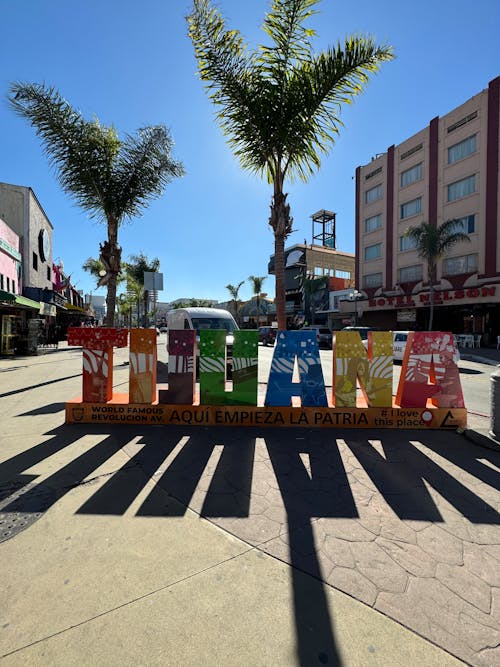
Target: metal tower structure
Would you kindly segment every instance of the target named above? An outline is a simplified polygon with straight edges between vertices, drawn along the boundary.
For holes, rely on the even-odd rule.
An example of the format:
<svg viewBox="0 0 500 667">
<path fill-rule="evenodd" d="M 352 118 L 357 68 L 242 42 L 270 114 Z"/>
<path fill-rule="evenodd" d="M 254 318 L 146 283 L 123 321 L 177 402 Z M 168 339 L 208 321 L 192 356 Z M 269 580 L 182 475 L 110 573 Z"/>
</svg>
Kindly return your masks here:
<svg viewBox="0 0 500 667">
<path fill-rule="evenodd" d="M 311 216 L 312 222 L 312 243 L 318 245 L 331 249 L 336 249 L 336 213 L 324 209 L 317 212 Z M 317 226 L 320 225 L 320 231 L 317 233 Z"/>
</svg>

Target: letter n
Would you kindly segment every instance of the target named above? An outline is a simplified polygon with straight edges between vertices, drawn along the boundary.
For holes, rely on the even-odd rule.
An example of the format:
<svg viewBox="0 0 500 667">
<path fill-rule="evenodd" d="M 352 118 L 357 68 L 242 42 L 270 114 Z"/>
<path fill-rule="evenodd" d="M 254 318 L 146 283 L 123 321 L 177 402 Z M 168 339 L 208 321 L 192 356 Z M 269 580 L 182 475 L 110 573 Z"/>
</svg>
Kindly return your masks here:
<svg viewBox="0 0 500 667">
<path fill-rule="evenodd" d="M 393 348 L 393 336 L 391 332 L 368 332 L 368 351 L 363 345 L 360 334 L 355 331 L 340 331 L 336 333 L 334 367 L 335 407 L 356 407 L 356 388 L 358 379 L 365 399 L 368 406 L 379 407 L 392 407 Z"/>
</svg>

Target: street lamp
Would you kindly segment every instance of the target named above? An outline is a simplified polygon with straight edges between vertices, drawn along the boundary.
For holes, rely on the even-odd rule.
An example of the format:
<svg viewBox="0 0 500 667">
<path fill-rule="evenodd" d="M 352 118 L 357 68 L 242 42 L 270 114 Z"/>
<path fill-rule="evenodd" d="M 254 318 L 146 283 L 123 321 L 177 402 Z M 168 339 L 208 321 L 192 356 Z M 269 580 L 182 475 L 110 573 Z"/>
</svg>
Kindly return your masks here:
<svg viewBox="0 0 500 667">
<path fill-rule="evenodd" d="M 355 313 L 355 321 L 354 326 L 358 326 L 358 309 L 357 304 L 359 300 L 363 299 L 363 295 L 360 291 L 355 290 L 351 293 L 351 297 L 354 301 Z"/>
</svg>

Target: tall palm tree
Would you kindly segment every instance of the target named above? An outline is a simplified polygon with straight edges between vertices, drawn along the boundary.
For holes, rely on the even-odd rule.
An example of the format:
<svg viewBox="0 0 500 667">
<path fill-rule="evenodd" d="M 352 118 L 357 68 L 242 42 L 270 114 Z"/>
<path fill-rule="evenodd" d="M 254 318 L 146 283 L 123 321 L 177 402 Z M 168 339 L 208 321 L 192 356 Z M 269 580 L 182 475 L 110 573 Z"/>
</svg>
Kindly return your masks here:
<svg viewBox="0 0 500 667">
<path fill-rule="evenodd" d="M 139 254 L 130 256 L 126 266 L 126 273 L 139 283 L 144 286 L 145 280 L 143 275 L 147 272 L 158 272 L 160 265 L 160 261 L 158 257 L 151 260 L 141 251 Z M 143 290 L 144 313 L 144 326 L 147 325 L 146 319 L 147 319 L 148 306 L 150 299 L 150 291 L 145 289 Z"/>
<path fill-rule="evenodd" d="M 267 277 L 268 276 L 256 276 L 250 275 L 248 279 L 252 284 L 253 290 L 253 295 L 256 296 L 257 306 L 257 326 L 259 326 L 260 316 L 260 297 L 262 292 L 262 288 L 263 284 Z"/>
<path fill-rule="evenodd" d="M 234 312 L 236 321 L 238 322 L 239 300 L 239 291 L 241 287 L 245 281 L 241 281 L 237 286 L 230 284 L 226 285 L 226 289 L 230 292 L 234 306 Z"/>
<path fill-rule="evenodd" d="M 27 119 L 41 139 L 46 154 L 55 170 L 63 191 L 73 197 L 79 205 L 93 217 L 107 225 L 107 240 L 100 245 L 100 259 L 106 272 L 99 280 L 99 285 L 107 285 L 107 305 L 106 326 L 114 326 L 117 278 L 121 265 L 121 249 L 118 243 L 118 228 L 125 219 L 139 215 L 152 198 L 160 196 L 169 182 L 184 173 L 182 165 L 171 157 L 172 141 L 169 131 L 162 125 L 146 127 L 138 130 L 137 134 L 120 139 L 114 127 L 104 127 L 97 119 L 87 121 L 53 88 L 33 83 L 13 83 L 10 88 L 8 100 L 17 114 Z"/>
<path fill-rule="evenodd" d="M 427 262 L 427 275 L 429 283 L 430 308 L 429 321 L 429 329 L 431 332 L 433 327 L 434 305 L 434 285 L 437 280 L 437 262 L 446 254 L 458 243 L 463 241 L 470 242 L 470 238 L 468 234 L 460 230 L 460 222 L 456 219 L 450 219 L 437 226 L 428 222 L 423 222 L 417 226 L 409 227 L 403 235 L 414 240 L 416 249 L 419 256 Z"/>
<path fill-rule="evenodd" d="M 371 37 L 360 35 L 348 36 L 344 42 L 315 55 L 311 43 L 314 32 L 303 24 L 314 12 L 319 0 L 273 0 L 262 26 L 272 44 L 249 51 L 238 30 L 227 30 L 223 16 L 209 0 L 194 0 L 192 13 L 187 19 L 200 74 L 214 103 L 218 108 L 217 119 L 242 167 L 253 173 L 264 175 L 273 187 L 269 223 L 274 233 L 277 320 L 279 329 L 286 329 L 284 266 L 284 244 L 292 229 L 293 221 L 284 187 L 286 178 L 306 181 L 320 166 L 320 156 L 327 153 L 342 125 L 339 116 L 341 102 L 350 103 L 355 96 L 362 92 L 370 74 L 378 71 L 380 64 L 393 58 L 391 47 L 376 45 Z"/>
</svg>

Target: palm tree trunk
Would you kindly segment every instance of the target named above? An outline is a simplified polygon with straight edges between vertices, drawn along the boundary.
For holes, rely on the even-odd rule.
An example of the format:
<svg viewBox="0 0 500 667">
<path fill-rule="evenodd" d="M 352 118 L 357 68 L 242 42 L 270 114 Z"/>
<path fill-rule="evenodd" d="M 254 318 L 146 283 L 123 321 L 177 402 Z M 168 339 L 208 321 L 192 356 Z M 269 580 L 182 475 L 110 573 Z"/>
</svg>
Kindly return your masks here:
<svg viewBox="0 0 500 667">
<path fill-rule="evenodd" d="M 285 264 L 284 249 L 285 239 L 283 235 L 275 235 L 275 282 L 276 280 L 275 293 L 278 330 L 286 330 L 286 316 L 285 283 Z"/>
<path fill-rule="evenodd" d="M 429 297 L 430 295 L 430 302 L 429 323 L 429 331 L 433 331 L 434 307 L 434 284 L 436 272 L 436 267 L 432 262 L 429 267 L 429 274 L 430 292 Z"/>
<path fill-rule="evenodd" d="M 101 259 L 110 278 L 107 281 L 106 314 L 105 323 L 107 327 L 113 327 L 115 320 L 116 299 L 117 287 L 117 279 L 121 266 L 121 249 L 118 245 L 117 239 L 118 231 L 118 220 L 112 217 L 108 217 L 107 221 L 108 233 L 108 241 L 101 246 Z"/>
<path fill-rule="evenodd" d="M 285 254 L 284 247 L 287 236 L 291 233 L 293 220 L 290 216 L 290 207 L 286 202 L 287 195 L 282 193 L 281 184 L 281 180 L 277 179 L 275 183 L 273 200 L 271 206 L 271 213 L 269 223 L 273 229 L 275 238 L 275 258 L 276 305 L 278 329 L 283 331 L 287 328 L 286 324 L 285 275 Z"/>
</svg>

